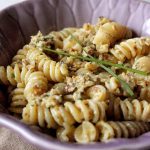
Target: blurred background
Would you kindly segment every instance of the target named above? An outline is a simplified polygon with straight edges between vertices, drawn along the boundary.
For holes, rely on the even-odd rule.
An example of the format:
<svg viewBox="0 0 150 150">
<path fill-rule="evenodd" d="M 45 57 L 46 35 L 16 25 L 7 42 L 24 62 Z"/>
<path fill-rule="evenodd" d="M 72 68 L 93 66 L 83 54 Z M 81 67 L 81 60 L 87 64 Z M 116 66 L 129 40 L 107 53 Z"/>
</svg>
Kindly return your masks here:
<svg viewBox="0 0 150 150">
<path fill-rule="evenodd" d="M 20 2 L 24 1 L 26 0 L 0 0 L 0 10 L 1 10 L 9 6 Z"/>
</svg>

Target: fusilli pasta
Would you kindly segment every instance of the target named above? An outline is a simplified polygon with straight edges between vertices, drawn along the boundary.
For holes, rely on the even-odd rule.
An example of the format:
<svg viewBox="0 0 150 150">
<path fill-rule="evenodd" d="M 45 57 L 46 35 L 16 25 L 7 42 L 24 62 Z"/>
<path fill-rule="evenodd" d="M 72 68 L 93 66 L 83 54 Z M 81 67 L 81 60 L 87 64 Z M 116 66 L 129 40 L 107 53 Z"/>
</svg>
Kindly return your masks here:
<svg viewBox="0 0 150 150">
<path fill-rule="evenodd" d="M 112 93 L 119 92 L 119 89 L 120 85 L 118 81 L 115 77 L 111 77 L 109 81 L 105 82 L 105 85 L 110 92 Z"/>
<path fill-rule="evenodd" d="M 26 86 L 24 90 L 24 94 L 26 98 L 28 101 L 32 100 L 35 96 L 38 96 L 46 92 L 48 88 L 48 83 L 47 79 L 44 75 L 43 72 L 39 71 L 35 71 L 37 72 L 33 72 L 28 76 L 28 80 Z"/>
<path fill-rule="evenodd" d="M 59 127 L 57 130 L 57 138 L 61 141 L 65 141 L 66 142 L 70 141 L 74 141 L 74 133 L 75 127 L 73 126 L 71 126 L 67 124 L 65 124 L 64 127 Z"/>
<path fill-rule="evenodd" d="M 6 69 L 2 66 L 0 66 L 0 80 L 3 84 L 7 85 L 10 84 L 16 86 L 18 82 L 19 84 L 21 81 L 21 75 L 20 74 L 21 72 L 18 64 L 14 64 L 16 65 L 13 67 L 9 66 L 8 65 Z"/>
<path fill-rule="evenodd" d="M 145 55 L 149 54 L 150 44 L 150 40 L 149 38 L 141 37 L 142 38 L 137 38 L 129 39 L 120 43 L 121 44 L 115 45 L 115 46 L 112 50 L 111 48 L 111 52 L 118 60 L 123 62 L 124 61 L 126 60 L 124 59 L 131 59 L 137 56 L 144 55 Z"/>
<path fill-rule="evenodd" d="M 144 100 L 140 101 L 136 99 L 132 100 L 127 100 L 129 99 L 123 100 L 123 101 L 118 98 L 116 98 L 113 103 L 112 105 L 112 102 L 110 102 L 108 110 L 109 111 L 108 114 L 109 115 L 112 117 L 114 117 L 115 120 L 119 120 L 121 119 L 129 121 L 129 120 L 136 121 L 140 121 L 149 122 L 150 120 L 150 103 Z"/>
<path fill-rule="evenodd" d="M 60 82 L 64 80 L 64 79 L 68 74 L 67 64 L 66 66 L 64 63 L 58 62 L 52 60 L 45 54 L 39 50 L 32 48 L 34 49 L 29 50 L 27 54 L 27 61 L 28 59 L 30 63 L 35 63 L 36 68 L 40 71 L 42 71 L 47 78 L 48 80 L 57 81 L 55 82 Z"/>
<path fill-rule="evenodd" d="M 77 28 L 66 28 L 58 32 L 52 32 L 49 34 L 50 38 L 51 36 L 54 42 L 55 48 L 63 48 L 64 47 L 64 43 L 63 42 L 69 35 L 74 33 L 74 32 L 78 30 Z"/>
<path fill-rule="evenodd" d="M 150 60 L 150 56 L 144 56 L 142 57 L 141 57 L 136 60 L 135 61 L 132 67 L 132 68 L 147 72 L 148 74 L 150 71 L 150 65 L 149 64 Z"/>
<path fill-rule="evenodd" d="M 105 101 L 107 98 L 107 92 L 105 87 L 101 85 L 93 85 L 95 86 L 91 86 L 91 87 L 87 89 L 86 94 L 87 92 L 87 96 L 88 96 L 92 99 L 98 101 Z"/>
<path fill-rule="evenodd" d="M 44 102 L 42 106 L 42 104 L 35 103 L 34 101 L 30 103 L 27 104 L 23 111 L 23 119 L 25 122 L 29 122 L 32 124 L 38 124 L 43 127 L 44 125 L 45 127 L 45 121 L 48 127 L 51 126 L 51 123 L 55 122 L 59 125 L 62 126 L 66 123 L 71 125 L 77 122 L 81 124 L 82 120 L 88 120 L 94 122 L 96 122 L 100 120 L 106 120 L 106 113 L 107 105 L 103 102 L 96 102 L 88 100 L 82 100 L 84 101 L 79 100 L 74 103 L 72 102 L 65 102 L 63 107 L 61 105 L 50 107 L 45 107 Z M 53 121 L 51 122 L 50 121 L 50 117 Z M 49 119 L 47 117 L 48 115 Z"/>
<path fill-rule="evenodd" d="M 122 137 L 127 138 L 136 137 L 150 130 L 150 126 L 149 123 L 141 122 L 126 121 L 118 122 L 120 121 L 113 122 L 115 121 L 109 121 L 107 122 L 101 121 L 97 123 L 96 126 L 98 128 L 98 132 L 99 131 L 101 136 L 99 137 L 100 141 L 107 141 L 109 139 L 116 138 L 120 138 Z"/>
<path fill-rule="evenodd" d="M 18 84 L 17 88 L 16 88 L 12 91 L 11 92 L 9 98 L 10 96 L 10 102 L 9 111 L 15 113 L 21 114 L 24 107 L 26 106 L 27 102 L 27 101 L 24 95 L 24 87 L 23 87 L 19 85 Z"/>
<path fill-rule="evenodd" d="M 140 99 L 143 99 L 149 102 L 150 104 L 150 86 L 144 86 L 146 87 L 142 87 L 140 91 Z"/>
<path fill-rule="evenodd" d="M 76 128 L 71 126 L 70 131 L 68 127 L 66 131 L 66 133 L 65 130 L 66 129 L 60 128 L 58 131 L 59 137 L 57 137 L 61 140 L 65 141 L 71 141 L 73 137 L 72 135 L 71 139 L 67 133 L 70 133 L 74 135 L 74 138 L 76 142 L 81 143 L 86 143 L 98 141 L 106 141 L 115 138 L 129 138 L 136 137 L 150 130 L 150 123 L 140 122 L 134 121 L 136 122 L 130 121 L 126 121 L 118 122 L 120 121 L 113 122 L 115 121 L 110 121 L 104 122 L 106 121 L 100 121 L 95 125 L 88 121 L 84 121 Z M 66 139 L 62 139 L 62 133 L 64 130 Z"/>
<path fill-rule="evenodd" d="M 12 58 L 12 63 L 11 64 L 13 67 L 16 63 L 20 65 L 21 68 L 22 64 L 22 60 L 25 60 L 26 58 L 27 53 L 30 48 L 30 46 L 29 45 L 25 45 L 23 48 L 23 49 L 18 50 L 17 54 Z"/>
</svg>

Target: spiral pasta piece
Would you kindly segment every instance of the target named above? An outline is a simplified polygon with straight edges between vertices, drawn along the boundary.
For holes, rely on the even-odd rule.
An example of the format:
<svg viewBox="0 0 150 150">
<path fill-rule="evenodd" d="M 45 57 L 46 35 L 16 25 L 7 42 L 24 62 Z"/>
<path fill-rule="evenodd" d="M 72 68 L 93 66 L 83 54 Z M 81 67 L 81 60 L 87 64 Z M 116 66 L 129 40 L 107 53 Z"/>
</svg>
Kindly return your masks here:
<svg viewBox="0 0 150 150">
<path fill-rule="evenodd" d="M 12 58 L 12 61 L 11 66 L 14 66 L 16 63 L 20 65 L 21 68 L 22 64 L 22 60 L 25 59 L 26 59 L 26 57 L 27 53 L 30 48 L 30 46 L 29 45 L 25 45 L 23 48 L 23 49 L 18 50 L 17 54 Z"/>
<path fill-rule="evenodd" d="M 149 102 L 150 102 L 150 86 L 146 86 L 142 88 L 141 87 L 140 94 L 140 99 L 143 99 Z"/>
<path fill-rule="evenodd" d="M 63 42 L 63 48 L 64 50 L 68 50 L 69 54 L 70 53 L 78 54 L 81 53 L 82 48 L 82 44 L 80 43 L 83 43 L 85 39 L 89 34 L 89 31 L 87 30 L 82 29 L 78 29 L 76 32 L 72 33 L 70 33 L 70 34 Z"/>
<path fill-rule="evenodd" d="M 42 127 L 52 128 L 56 128 L 57 126 L 57 125 L 54 119 L 50 110 L 44 106 L 36 104 L 35 101 L 31 101 L 31 102 L 27 104 L 25 108 L 23 110 L 22 117 L 24 122 L 27 123 L 34 125 L 38 125 L 37 124 Z"/>
<path fill-rule="evenodd" d="M 115 45 L 115 46 L 112 50 L 111 48 L 111 53 L 119 60 L 123 62 L 124 61 L 126 60 L 124 59 L 129 59 L 133 58 L 137 56 L 144 55 L 148 54 L 150 50 L 150 38 L 148 37 L 140 37 L 142 38 L 137 38 L 129 39 L 120 43 L 121 44 Z"/>
<path fill-rule="evenodd" d="M 141 57 L 136 60 L 135 61 L 132 67 L 132 68 L 143 71 L 149 73 L 150 71 L 150 65 L 149 64 L 150 60 L 150 56 L 144 56 L 142 57 Z"/>
<path fill-rule="evenodd" d="M 96 125 L 88 121 L 83 121 L 78 127 L 71 131 L 73 132 L 70 133 L 74 133 L 74 137 L 75 141 L 79 143 L 86 143 L 100 141 L 106 142 L 111 139 L 118 138 L 131 138 L 136 137 L 143 134 L 144 133 L 150 131 L 150 125 L 149 123 L 134 121 L 121 121 L 123 122 L 117 121 L 106 121 L 108 122 L 103 121 L 99 121 Z M 63 131 L 65 131 L 65 129 L 61 128 L 58 130 L 58 133 L 60 133 L 60 134 L 59 137 L 60 140 L 65 138 L 62 133 L 61 133 Z M 71 139 L 68 135 L 67 137 L 67 141 L 71 141 L 71 140 L 73 137 Z M 72 127 L 73 129 L 74 129 L 74 127 Z M 61 135 L 61 139 L 60 137 Z"/>
<path fill-rule="evenodd" d="M 43 93 L 47 91 L 48 86 L 48 82 L 46 77 L 44 76 L 43 72 L 39 71 L 35 71 L 35 70 L 31 65 L 31 69 L 30 66 L 23 66 L 21 71 L 18 64 L 15 64 L 14 68 L 10 66 L 7 66 L 6 70 L 5 68 L 1 66 L 0 69 L 0 81 L 4 84 L 8 85 L 9 84 L 15 86 L 18 84 L 23 84 L 25 87 L 24 93 L 27 100 L 33 99 L 32 98 L 32 97 L 43 94 Z"/>
<path fill-rule="evenodd" d="M 113 93 L 117 92 L 117 91 L 120 86 L 119 82 L 118 81 L 115 77 L 111 77 L 109 81 L 105 82 L 105 85 L 110 92 Z"/>
<path fill-rule="evenodd" d="M 34 71 L 36 72 L 33 72 L 28 76 L 27 83 L 24 90 L 24 94 L 27 100 L 29 101 L 33 99 L 34 99 L 35 96 L 37 96 L 41 95 L 47 91 L 48 87 L 48 83 L 47 79 L 44 75 L 43 72 L 39 71 Z"/>
<path fill-rule="evenodd" d="M 4 66 L 0 66 L 0 81 L 5 85 L 10 85 L 17 86 L 18 83 L 21 83 L 26 85 L 27 83 L 28 78 L 31 73 L 35 71 L 35 68 L 33 66 L 27 65 L 29 66 L 23 65 L 21 69 L 19 66 L 19 64 L 15 64 L 14 67 L 10 66 L 8 66 L 5 68 Z"/>
<path fill-rule="evenodd" d="M 45 121 L 48 126 L 51 126 L 51 122 L 49 122 L 50 119 L 48 120 L 47 116 L 50 116 L 48 117 L 54 120 L 52 121 L 56 123 L 61 126 L 62 126 L 66 123 L 71 125 L 77 122 L 80 123 L 84 120 L 86 120 L 91 121 L 95 123 L 100 120 L 106 120 L 106 115 L 105 110 L 106 112 L 107 107 L 106 103 L 102 102 L 96 102 L 89 100 L 82 100 L 84 101 L 79 100 L 74 103 L 72 102 L 65 102 L 64 105 L 65 106 L 61 105 L 50 107 L 45 107 L 45 103 L 41 104 L 34 103 L 34 101 L 31 102 L 24 108 L 23 113 L 23 119 L 27 122 L 33 123 L 34 124 L 38 124 L 43 127 L 45 125 Z M 35 111 L 35 113 L 31 113 L 34 111 Z"/>
<path fill-rule="evenodd" d="M 91 87 L 87 89 L 86 94 L 87 92 L 87 96 L 88 96 L 92 99 L 96 101 L 105 101 L 107 98 L 107 92 L 105 87 L 101 85 L 93 85 L 95 86 L 91 86 Z"/>
<path fill-rule="evenodd" d="M 55 31 L 50 33 L 49 36 L 52 37 L 54 42 L 55 48 L 61 48 L 62 50 L 63 46 L 63 41 L 69 36 L 71 35 L 69 34 L 72 34 L 79 29 L 76 28 L 66 28 L 60 31 L 55 32 L 57 31 Z"/>
<path fill-rule="evenodd" d="M 14 67 L 8 66 L 7 66 L 6 70 L 4 66 L 0 66 L 0 80 L 3 84 L 7 85 L 11 84 L 9 85 L 15 85 L 13 86 L 17 85 L 17 83 L 21 82 L 21 77 L 20 73 L 21 71 L 18 64 L 14 64 L 16 65 Z"/>
<path fill-rule="evenodd" d="M 131 138 L 136 137 L 150 130 L 150 125 L 149 123 L 133 121 L 121 121 L 123 122 L 115 121 L 117 122 L 112 121 L 104 122 L 105 121 L 101 121 L 97 123 L 96 126 L 100 134 L 100 138 L 99 136 L 100 141 L 106 141 L 113 138 Z"/>
<path fill-rule="evenodd" d="M 21 114 L 24 107 L 26 106 L 27 102 L 27 101 L 24 95 L 24 88 L 20 86 L 19 86 L 16 88 L 12 91 L 11 90 L 10 96 L 11 100 L 9 108 L 9 111 L 14 113 Z"/>
<path fill-rule="evenodd" d="M 149 122 L 150 120 L 150 105 L 147 101 L 143 100 L 144 101 L 139 101 L 135 99 L 135 101 L 134 99 L 131 103 L 129 100 L 121 101 L 120 102 L 120 106 L 125 120 L 131 120 L 142 121 Z"/>
<path fill-rule="evenodd" d="M 107 114 L 111 119 L 114 118 L 116 120 L 121 120 L 121 119 L 129 121 L 131 120 L 132 121 L 139 121 L 150 122 L 150 103 L 144 100 L 140 101 L 136 99 L 132 100 L 133 101 L 127 100 L 129 99 L 123 100 L 123 101 L 118 98 L 114 100 L 113 104 L 111 104 L 111 101 L 108 108 L 108 114 Z"/>
<path fill-rule="evenodd" d="M 87 143 L 91 142 L 96 141 L 98 137 L 98 133 L 96 128 L 95 127 L 91 122 L 87 121 L 83 121 L 81 125 L 78 126 L 75 130 L 74 134 L 75 140 L 79 143 Z"/>
<path fill-rule="evenodd" d="M 57 138 L 61 141 L 65 141 L 66 142 L 70 141 L 74 141 L 74 135 L 75 127 L 73 126 L 71 126 L 67 124 L 65 124 L 64 127 L 59 127 L 56 132 Z"/>
<path fill-rule="evenodd" d="M 35 49 L 32 49 L 28 51 L 27 55 L 27 59 L 31 64 L 35 62 L 36 68 L 40 71 L 42 71 L 47 78 L 47 79 L 52 81 L 59 82 L 63 81 L 68 74 L 68 69 L 66 64 L 59 62 L 54 61 L 52 60 L 45 54 L 39 50 Z"/>
</svg>

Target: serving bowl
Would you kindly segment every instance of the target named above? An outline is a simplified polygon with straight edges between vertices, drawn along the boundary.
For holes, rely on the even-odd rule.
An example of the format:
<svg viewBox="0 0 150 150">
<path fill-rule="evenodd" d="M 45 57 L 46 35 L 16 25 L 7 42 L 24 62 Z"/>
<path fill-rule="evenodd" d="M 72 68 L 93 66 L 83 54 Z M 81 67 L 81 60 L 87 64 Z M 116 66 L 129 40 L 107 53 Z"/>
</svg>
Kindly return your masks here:
<svg viewBox="0 0 150 150">
<path fill-rule="evenodd" d="M 65 27 L 81 26 L 83 23 L 88 22 L 94 23 L 98 17 L 103 16 L 109 18 L 118 22 L 131 28 L 137 36 L 150 36 L 150 4 L 148 3 L 136 0 L 29 0 L 10 7 L 0 12 L 0 65 L 6 65 L 10 63 L 12 57 L 16 54 L 17 50 L 30 41 L 30 36 L 36 34 L 39 29 L 43 34 L 45 34 L 53 30 L 57 30 L 61 29 Z M 44 150 L 56 150 L 60 149 L 71 150 L 77 149 L 78 150 L 84 149 L 82 150 L 98 150 L 102 149 L 109 150 L 116 149 L 114 150 L 123 149 L 145 149 L 150 147 L 150 132 L 142 135 L 140 137 L 131 139 L 118 139 L 112 140 L 106 143 L 95 143 L 82 145 L 73 143 L 64 143 L 59 141 L 48 135 L 42 133 L 31 128 L 15 118 L 9 115 L 6 108 L 7 106 L 7 100 L 0 96 L 0 126 L 3 126 L 9 128 L 20 135 L 29 142 Z M 1 91 L 5 90 L 0 86 Z"/>
</svg>

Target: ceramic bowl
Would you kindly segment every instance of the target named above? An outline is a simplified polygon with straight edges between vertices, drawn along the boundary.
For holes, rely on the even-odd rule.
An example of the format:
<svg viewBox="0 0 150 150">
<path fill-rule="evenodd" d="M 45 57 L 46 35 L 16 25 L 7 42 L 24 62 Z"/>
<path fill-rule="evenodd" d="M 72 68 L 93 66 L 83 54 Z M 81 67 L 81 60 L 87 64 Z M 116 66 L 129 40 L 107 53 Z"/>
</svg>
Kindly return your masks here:
<svg viewBox="0 0 150 150">
<path fill-rule="evenodd" d="M 12 57 L 16 54 L 17 50 L 30 41 L 30 36 L 36 34 L 39 29 L 44 34 L 45 34 L 53 30 L 58 30 L 70 26 L 81 26 L 83 23 L 88 22 L 95 23 L 98 17 L 102 16 L 107 17 L 129 27 L 139 36 L 146 35 L 150 35 L 150 4 L 136 0 L 29 0 L 16 5 L 10 7 L 0 12 L 0 65 L 6 65 L 10 63 Z M 3 100 L 2 96 L 0 96 L 0 126 L 3 126 L 9 128 L 20 135 L 29 142 L 35 145 L 43 150 L 81 150 L 109 150 L 116 149 L 114 150 L 127 149 L 143 149 L 150 148 L 150 132 L 142 135 L 140 137 L 131 139 L 118 139 L 105 143 L 100 143 L 84 144 L 84 145 L 72 143 L 64 143 L 57 140 L 52 137 L 34 130 L 8 114 L 5 108 L 7 105 L 7 100 Z M 0 90 L 3 90 L 1 86 Z"/>
</svg>

